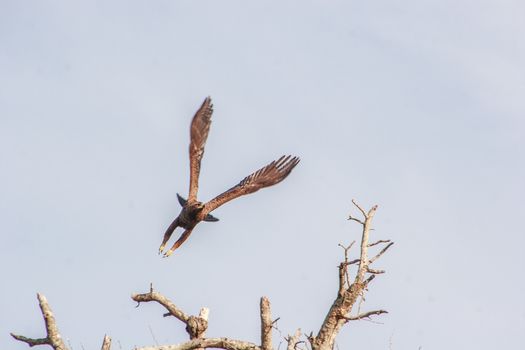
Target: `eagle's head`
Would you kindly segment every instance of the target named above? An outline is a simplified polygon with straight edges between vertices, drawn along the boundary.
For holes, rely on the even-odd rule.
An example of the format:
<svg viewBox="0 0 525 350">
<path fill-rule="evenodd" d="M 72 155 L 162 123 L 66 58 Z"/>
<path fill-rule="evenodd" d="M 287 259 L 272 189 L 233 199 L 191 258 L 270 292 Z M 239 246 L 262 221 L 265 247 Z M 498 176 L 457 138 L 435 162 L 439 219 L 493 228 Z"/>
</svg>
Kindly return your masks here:
<svg viewBox="0 0 525 350">
<path fill-rule="evenodd" d="M 199 202 L 195 203 L 195 206 L 194 206 L 196 210 L 201 211 L 204 209 L 205 205 L 205 204 L 201 202 Z"/>
</svg>

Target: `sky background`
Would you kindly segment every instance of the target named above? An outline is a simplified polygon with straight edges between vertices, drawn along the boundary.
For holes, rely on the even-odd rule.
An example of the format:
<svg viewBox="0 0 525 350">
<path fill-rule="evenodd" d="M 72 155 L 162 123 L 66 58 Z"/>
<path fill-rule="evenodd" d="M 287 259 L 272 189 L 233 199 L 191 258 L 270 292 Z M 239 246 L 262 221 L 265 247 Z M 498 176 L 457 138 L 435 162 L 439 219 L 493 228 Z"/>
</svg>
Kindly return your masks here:
<svg viewBox="0 0 525 350">
<path fill-rule="evenodd" d="M 259 343 L 259 297 L 268 296 L 282 336 L 275 332 L 275 347 L 299 326 L 306 333 L 317 332 L 337 292 L 337 265 L 344 255 L 339 245 L 359 239 L 359 226 L 347 220 L 353 197 L 366 208 L 379 204 L 372 239 L 392 239 L 397 243 L 374 267 L 388 270 L 371 284 L 362 311 L 385 308 L 390 314 L 346 325 L 337 339 L 338 349 L 522 349 L 525 326 L 524 228 L 525 161 L 525 4 L 521 1 L 412 0 L 398 1 L 2 1 L 0 7 L 0 272 L 2 283 L 0 303 L 0 349 L 21 350 L 28 346 L 10 339 L 9 331 L 36 338 L 46 335 L 35 293 L 47 295 L 62 334 L 72 350 L 99 349 L 104 333 L 113 337 L 113 350 L 186 341 L 184 327 L 178 320 L 162 318 L 163 308 L 151 302 L 136 308 L 129 295 L 148 291 L 149 283 L 188 313 L 197 314 L 201 305 L 211 308 L 208 337 L 225 336 Z M 283 153 L 301 156 L 301 162 L 283 183 L 229 203 L 214 212 L 221 222 L 200 224 L 187 242 L 167 260 L 156 255 L 163 233 L 180 210 L 175 193 L 187 194 L 189 126 L 192 115 L 208 94 L 214 99 L 215 111 L 201 171 L 200 200 L 208 200 Z"/>
</svg>

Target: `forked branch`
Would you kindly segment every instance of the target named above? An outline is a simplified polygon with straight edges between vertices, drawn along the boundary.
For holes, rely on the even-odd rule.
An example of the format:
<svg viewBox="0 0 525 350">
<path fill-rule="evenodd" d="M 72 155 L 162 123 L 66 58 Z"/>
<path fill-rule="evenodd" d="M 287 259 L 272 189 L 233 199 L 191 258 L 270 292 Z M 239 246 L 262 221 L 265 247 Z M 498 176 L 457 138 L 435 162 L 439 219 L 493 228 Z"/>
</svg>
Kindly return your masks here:
<svg viewBox="0 0 525 350">
<path fill-rule="evenodd" d="M 45 338 L 35 339 L 29 338 L 11 333 L 11 336 L 17 340 L 27 343 L 30 347 L 38 345 L 48 345 L 52 347 L 56 350 L 67 350 L 67 349 L 58 330 L 54 316 L 45 296 L 39 293 L 38 292 L 37 296 L 42 315 L 45 323 L 47 335 Z"/>
<path fill-rule="evenodd" d="M 68 350 L 64 343 L 60 334 L 52 311 L 45 296 L 39 293 L 37 295 L 42 315 L 43 316 L 46 328 L 47 336 L 44 338 L 35 339 L 11 333 L 12 337 L 16 340 L 27 343 L 31 347 L 39 345 L 48 345 L 57 350 Z M 102 346 L 102 350 L 110 350 L 111 340 L 108 336 L 105 335 Z"/>
</svg>

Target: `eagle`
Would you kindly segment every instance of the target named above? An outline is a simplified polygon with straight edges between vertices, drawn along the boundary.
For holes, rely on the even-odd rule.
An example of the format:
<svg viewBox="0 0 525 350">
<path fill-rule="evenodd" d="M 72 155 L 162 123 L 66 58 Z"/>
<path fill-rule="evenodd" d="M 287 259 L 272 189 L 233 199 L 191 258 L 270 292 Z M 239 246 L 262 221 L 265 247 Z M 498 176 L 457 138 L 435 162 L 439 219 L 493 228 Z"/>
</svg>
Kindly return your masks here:
<svg viewBox="0 0 525 350">
<path fill-rule="evenodd" d="M 246 177 L 236 185 L 205 203 L 197 200 L 199 174 L 206 141 L 209 133 L 213 108 L 211 98 L 207 97 L 195 114 L 191 122 L 189 154 L 190 162 L 190 181 L 188 198 L 186 199 L 177 194 L 178 201 L 182 207 L 179 214 L 167 229 L 159 249 L 159 254 L 163 253 L 165 246 L 177 227 L 185 229 L 180 237 L 169 250 L 164 253 L 164 257 L 168 257 L 188 239 L 196 225 L 202 221 L 215 222 L 219 220 L 210 213 L 214 210 L 233 199 L 258 191 L 263 188 L 271 186 L 283 181 L 300 161 L 299 157 L 282 156 Z"/>
</svg>

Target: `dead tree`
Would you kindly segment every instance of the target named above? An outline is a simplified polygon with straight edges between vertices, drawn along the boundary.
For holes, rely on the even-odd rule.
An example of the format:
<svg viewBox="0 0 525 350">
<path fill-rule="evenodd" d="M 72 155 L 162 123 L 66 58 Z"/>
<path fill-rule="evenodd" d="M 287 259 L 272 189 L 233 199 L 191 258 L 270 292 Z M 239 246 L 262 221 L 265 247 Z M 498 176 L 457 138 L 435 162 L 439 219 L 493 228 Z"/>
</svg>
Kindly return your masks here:
<svg viewBox="0 0 525 350">
<path fill-rule="evenodd" d="M 379 240 L 373 243 L 369 243 L 372 220 L 378 207 L 374 205 L 370 210 L 366 211 L 353 200 L 352 202 L 363 217 L 359 218 L 350 215 L 348 219 L 361 225 L 362 229 L 359 258 L 350 260 L 349 252 L 354 242 L 347 246 L 340 245 L 344 251 L 344 259 L 338 266 L 339 285 L 337 295 L 324 320 L 317 334 L 304 335 L 307 341 L 301 339 L 303 335 L 299 328 L 294 334 L 285 338 L 287 345 L 287 350 L 298 350 L 310 347 L 314 350 L 332 350 L 337 336 L 344 325 L 350 321 L 359 320 L 386 313 L 385 309 L 365 312 L 352 312 L 355 305 L 359 300 L 364 300 L 364 295 L 370 283 L 377 275 L 386 271 L 374 269 L 370 266 L 381 257 L 394 243 L 389 240 Z M 189 341 L 172 345 L 142 347 L 135 350 L 185 350 L 214 348 L 230 350 L 273 350 L 272 341 L 272 331 L 277 320 L 272 320 L 269 298 L 262 297 L 260 301 L 261 335 L 260 345 L 246 341 L 227 338 L 206 338 L 205 334 L 208 327 L 208 319 L 209 309 L 201 308 L 199 315 L 188 315 L 162 294 L 153 290 L 151 285 L 149 292 L 141 294 L 134 294 L 130 297 L 138 303 L 149 302 L 155 302 L 167 309 L 163 317 L 173 316 L 184 324 L 189 337 Z M 55 350 L 69 350 L 65 345 L 58 330 L 55 319 L 44 295 L 37 294 L 43 318 L 45 322 L 47 334 L 45 338 L 34 339 L 11 333 L 12 337 L 31 346 L 42 345 L 49 345 Z M 382 246 L 383 248 L 370 259 L 368 253 L 369 247 Z M 111 339 L 105 335 L 102 345 L 102 350 L 109 350 L 111 345 Z M 352 278 L 349 270 L 352 265 L 356 266 L 355 274 Z"/>
<path fill-rule="evenodd" d="M 348 253 L 353 244 L 353 242 L 347 247 L 342 246 L 344 250 L 344 261 L 339 264 L 339 286 L 337 296 L 332 305 L 316 337 L 311 333 L 308 338 L 313 350 L 329 350 L 333 349 L 336 337 L 344 324 L 350 321 L 368 318 L 372 316 L 387 313 L 385 310 L 376 310 L 357 314 L 352 316 L 351 312 L 356 302 L 359 298 L 364 298 L 364 294 L 369 284 L 377 275 L 386 272 L 382 270 L 371 269 L 370 265 L 383 255 L 394 243 L 389 240 L 380 240 L 373 243 L 369 243 L 369 237 L 372 221 L 377 209 L 377 205 L 373 207 L 367 212 L 352 199 L 352 202 L 363 216 L 363 220 L 349 215 L 348 220 L 354 221 L 362 226 L 362 232 L 360 250 L 360 258 L 349 261 L 348 257 Z M 368 254 L 368 248 L 373 246 L 386 244 L 381 251 L 373 257 L 369 259 Z M 354 264 L 358 266 L 352 283 L 349 272 L 349 267 Z"/>
</svg>

